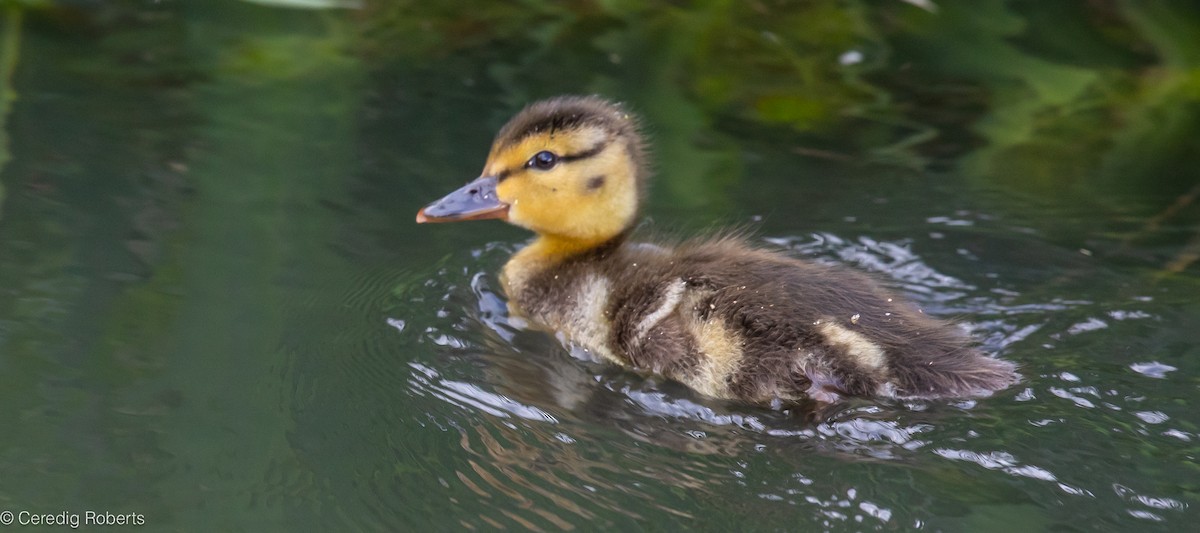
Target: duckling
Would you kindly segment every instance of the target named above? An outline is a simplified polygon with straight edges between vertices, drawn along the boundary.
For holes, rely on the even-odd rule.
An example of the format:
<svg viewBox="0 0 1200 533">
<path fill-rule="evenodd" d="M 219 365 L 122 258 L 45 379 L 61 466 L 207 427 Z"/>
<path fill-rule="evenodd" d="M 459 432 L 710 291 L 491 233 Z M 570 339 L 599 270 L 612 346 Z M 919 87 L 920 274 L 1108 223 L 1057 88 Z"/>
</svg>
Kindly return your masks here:
<svg viewBox="0 0 1200 533">
<path fill-rule="evenodd" d="M 986 396 L 1019 380 L 1014 364 L 983 355 L 960 329 L 925 315 L 858 272 L 808 262 L 756 247 L 734 236 L 692 240 L 674 247 L 632 242 L 630 238 L 647 185 L 646 149 L 636 118 L 621 105 L 595 96 L 562 96 L 531 104 L 504 125 L 492 144 L 481 177 L 418 211 L 417 223 L 497 219 L 534 231 L 536 238 L 510 258 L 499 277 L 513 314 L 554 332 L 602 359 L 629 368 L 658 373 L 709 397 L 769 405 L 810 399 L 829 404 L 845 397 L 936 398 Z"/>
</svg>

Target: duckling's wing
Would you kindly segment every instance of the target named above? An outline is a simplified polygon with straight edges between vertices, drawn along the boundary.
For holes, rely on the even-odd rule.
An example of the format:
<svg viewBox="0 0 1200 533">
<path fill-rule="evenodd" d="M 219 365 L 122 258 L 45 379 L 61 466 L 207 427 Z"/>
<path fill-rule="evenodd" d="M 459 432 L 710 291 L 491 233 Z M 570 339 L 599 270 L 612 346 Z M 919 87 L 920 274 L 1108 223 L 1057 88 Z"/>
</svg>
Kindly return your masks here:
<svg viewBox="0 0 1200 533">
<path fill-rule="evenodd" d="M 810 263 L 724 241 L 683 249 L 672 257 L 675 277 L 656 290 L 655 311 L 642 311 L 642 317 L 657 318 L 668 304 L 675 302 L 674 313 L 631 333 L 661 333 L 664 342 L 682 342 L 680 350 L 694 350 L 699 361 L 686 383 L 707 380 L 725 380 L 705 387 L 733 397 L 756 401 L 805 396 L 829 402 L 840 396 L 957 397 L 985 395 L 1016 382 L 1013 364 L 982 355 L 959 328 L 923 315 L 860 273 Z M 706 368 L 718 370 L 700 377 Z"/>
</svg>

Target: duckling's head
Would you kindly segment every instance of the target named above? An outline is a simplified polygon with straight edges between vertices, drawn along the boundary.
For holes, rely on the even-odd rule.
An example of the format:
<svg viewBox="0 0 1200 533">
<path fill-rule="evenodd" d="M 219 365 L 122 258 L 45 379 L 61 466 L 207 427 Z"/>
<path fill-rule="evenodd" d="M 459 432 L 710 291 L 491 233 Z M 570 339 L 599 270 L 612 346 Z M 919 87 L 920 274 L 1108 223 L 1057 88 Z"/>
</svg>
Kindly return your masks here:
<svg viewBox="0 0 1200 533">
<path fill-rule="evenodd" d="M 634 223 L 645 182 L 644 151 L 635 118 L 620 105 L 597 97 L 563 96 L 531 104 L 509 121 L 498 133 L 493 143 L 481 177 L 423 209 L 417 215 L 417 223 L 499 218 L 544 236 L 575 244 L 582 248 L 599 245 L 624 233 Z"/>
</svg>

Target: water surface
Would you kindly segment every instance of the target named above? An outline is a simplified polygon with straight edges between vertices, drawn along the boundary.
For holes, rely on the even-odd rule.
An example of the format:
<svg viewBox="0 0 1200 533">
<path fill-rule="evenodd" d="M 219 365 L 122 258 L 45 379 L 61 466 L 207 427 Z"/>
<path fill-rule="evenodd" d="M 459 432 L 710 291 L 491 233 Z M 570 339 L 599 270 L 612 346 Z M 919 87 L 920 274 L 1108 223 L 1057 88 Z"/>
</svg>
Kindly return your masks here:
<svg viewBox="0 0 1200 533">
<path fill-rule="evenodd" d="M 1199 13 L 1193 8 L 1097 2 L 1071 7 L 1024 2 L 826 2 L 646 7 L 481 4 L 467 9 L 367 4 L 351 9 L 289 9 L 284 2 L 52 4 L 6 11 L 6 53 L 17 61 L 6 83 L 17 95 L 6 115 L 0 241 L 0 510 L 141 512 L 152 530 L 596 529 L 618 527 L 783 530 L 1130 530 L 1187 528 L 1200 505 L 1200 415 L 1200 219 Z M 495 273 L 529 235 L 496 222 L 417 227 L 415 209 L 477 175 L 494 130 L 525 102 L 563 92 L 604 93 L 643 112 L 657 172 L 643 233 L 685 235 L 727 226 L 749 227 L 752 240 L 799 257 L 869 271 L 933 314 L 957 320 L 990 352 L 1021 365 L 1022 384 L 984 400 L 907 402 L 851 401 L 816 412 L 801 405 L 775 410 L 706 399 L 674 383 L 585 360 L 551 337 L 509 321 Z"/>
</svg>

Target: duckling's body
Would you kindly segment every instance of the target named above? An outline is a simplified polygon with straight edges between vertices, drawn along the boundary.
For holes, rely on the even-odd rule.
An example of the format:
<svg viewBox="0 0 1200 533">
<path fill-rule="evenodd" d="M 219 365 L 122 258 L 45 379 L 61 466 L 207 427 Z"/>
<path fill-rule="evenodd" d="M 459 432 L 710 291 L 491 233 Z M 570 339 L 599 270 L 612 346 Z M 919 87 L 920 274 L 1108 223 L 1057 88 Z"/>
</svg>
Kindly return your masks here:
<svg viewBox="0 0 1200 533">
<path fill-rule="evenodd" d="M 418 213 L 418 222 L 500 217 L 538 232 L 539 238 L 508 261 L 501 276 L 513 312 L 556 332 L 601 358 L 631 368 L 653 371 L 711 397 L 761 403 L 809 398 L 829 403 L 843 396 L 919 398 L 979 396 L 1009 386 L 1017 380 L 1013 364 L 981 355 L 959 329 L 924 315 L 855 272 L 814 264 L 752 247 L 733 237 L 694 241 L 670 249 L 628 240 L 645 180 L 641 140 L 632 119 L 621 107 L 597 98 L 566 97 L 532 104 L 500 131 L 482 177 Z"/>
</svg>

